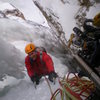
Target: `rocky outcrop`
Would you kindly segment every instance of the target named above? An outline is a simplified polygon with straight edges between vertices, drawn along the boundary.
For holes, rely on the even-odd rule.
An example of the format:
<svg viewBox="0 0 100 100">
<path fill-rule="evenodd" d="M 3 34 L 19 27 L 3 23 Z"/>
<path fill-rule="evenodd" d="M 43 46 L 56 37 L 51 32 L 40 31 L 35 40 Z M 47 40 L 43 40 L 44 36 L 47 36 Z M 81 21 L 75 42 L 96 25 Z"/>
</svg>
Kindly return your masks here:
<svg viewBox="0 0 100 100">
<path fill-rule="evenodd" d="M 4 9 L 0 9 L 0 18 L 8 18 L 13 16 L 21 18 L 24 20 L 25 20 L 25 18 L 22 12 L 12 5 L 8 3 L 4 4 L 6 5 L 1 4 L 0 6 L 4 6 L 3 7 L 0 7 Z M 5 6 L 8 5 L 7 7 Z"/>
<path fill-rule="evenodd" d="M 78 11 L 77 12 L 74 17 L 76 21 L 77 26 L 80 28 L 83 26 L 84 21 L 86 18 L 87 12 L 89 11 L 90 7 L 94 5 L 95 2 L 93 2 L 89 0 L 78 0 L 80 7 Z"/>
<path fill-rule="evenodd" d="M 1 10 L 0 13 L 0 18 L 5 18 L 6 16 Z"/>
<path fill-rule="evenodd" d="M 47 11 L 45 10 L 44 9 L 40 4 L 39 2 L 33 0 L 34 3 L 39 9 L 42 13 L 46 19 L 48 23 L 48 24 L 51 28 L 53 32 L 53 35 L 56 39 L 57 43 L 56 46 L 58 44 L 60 48 L 63 48 L 61 49 L 65 52 L 68 52 L 67 45 L 67 41 L 65 37 L 65 34 L 61 25 L 58 20 L 60 18 L 54 14 L 53 11 L 48 8 Z"/>
<path fill-rule="evenodd" d="M 15 9 L 11 10 L 5 10 L 4 13 L 7 17 L 9 15 L 19 17 L 25 20 L 25 18 L 22 12 L 21 13 L 18 9 Z"/>
</svg>

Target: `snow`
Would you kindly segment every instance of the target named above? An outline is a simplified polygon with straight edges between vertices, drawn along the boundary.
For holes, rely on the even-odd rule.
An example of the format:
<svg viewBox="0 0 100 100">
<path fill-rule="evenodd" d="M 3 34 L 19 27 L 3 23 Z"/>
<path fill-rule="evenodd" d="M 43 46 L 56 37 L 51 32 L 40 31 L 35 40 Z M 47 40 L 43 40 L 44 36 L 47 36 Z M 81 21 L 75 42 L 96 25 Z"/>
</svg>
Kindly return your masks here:
<svg viewBox="0 0 100 100">
<path fill-rule="evenodd" d="M 49 100 L 49 99 L 51 96 L 50 91 L 48 87 L 47 83 L 44 78 L 42 78 L 40 84 L 42 85 L 39 85 L 35 88 L 33 84 L 29 79 L 27 76 L 24 80 L 20 81 L 20 83 L 15 86 L 10 90 L 8 94 L 5 95 L 5 97 L 1 97 L 0 100 L 14 100 L 12 99 L 19 100 L 28 100 L 26 99 L 31 100 Z M 54 90 L 56 88 L 54 84 L 51 83 L 52 90 Z M 56 84 L 56 86 L 59 86 L 59 84 Z M 22 92 L 19 92 L 20 91 Z"/>
<path fill-rule="evenodd" d="M 19 83 L 20 79 L 17 79 L 13 77 L 7 75 L 6 74 L 3 78 L 4 81 L 0 81 L 0 92 L 2 88 L 2 91 L 4 87 L 7 86 L 11 86 L 15 85 Z"/>
<path fill-rule="evenodd" d="M 75 0 L 72 1 L 70 0 L 68 4 L 67 2 L 65 5 L 59 0 L 54 0 L 56 1 L 52 0 L 43 0 L 45 1 L 39 0 L 40 3 L 44 8 L 45 9 L 49 8 L 51 10 L 57 15 L 58 19 L 61 24 L 63 28 L 63 30 L 66 34 L 67 41 L 69 39 L 70 35 L 72 32 L 72 30 L 69 30 L 76 26 L 75 19 L 74 21 L 74 16 L 78 10 L 79 8 L 78 4 L 77 6 L 77 1 Z"/>
<path fill-rule="evenodd" d="M 16 78 L 23 78 L 25 74 L 22 72 L 24 70 L 23 66 L 24 67 L 23 63 L 24 65 L 24 58 L 25 56 L 17 49 L 12 45 L 9 43 L 8 43 L 4 40 L 0 38 L 0 70 L 1 68 L 0 73 L 0 81 L 3 77 L 3 75 L 4 77 L 6 73 L 7 74 Z"/>
<path fill-rule="evenodd" d="M 40 82 L 40 85 L 37 86 L 37 89 L 35 89 L 33 84 L 30 80 L 26 72 L 25 73 L 26 75 L 24 79 L 17 80 L 17 79 L 10 76 L 5 77 L 7 78 L 4 77 L 3 81 L 0 82 L 0 87 L 2 87 L 0 91 L 3 90 L 2 93 L 4 92 L 4 94 L 6 94 L 3 98 L 3 96 L 0 97 L 0 100 L 13 100 L 14 97 L 15 99 L 16 100 L 28 100 L 26 99 L 31 100 L 31 99 L 33 100 L 37 100 L 35 99 L 40 100 L 40 99 L 43 100 L 49 100 L 49 99 L 51 96 L 49 88 L 47 83 L 45 79 L 43 77 Z M 58 59 L 51 55 L 52 58 L 54 62 L 55 69 L 59 76 L 64 76 L 67 72 L 68 71 L 67 67 L 60 63 L 62 62 Z M 12 43 L 17 48 L 23 52 L 24 52 L 25 43 L 26 44 L 28 43 L 24 41 L 16 41 Z M 50 82 L 50 84 L 52 88 L 53 92 L 59 87 L 59 83 L 57 81 L 55 86 L 54 84 Z M 8 86 L 9 87 L 8 90 L 9 92 L 7 93 L 7 89 L 6 91 L 4 87 L 6 86 L 6 87 Z M 16 57 L 16 56 L 17 55 L 13 56 Z M 20 43 L 20 47 L 19 45 Z M 13 59 L 15 59 L 14 57 Z M 16 61 L 17 63 L 17 60 Z"/>
<path fill-rule="evenodd" d="M 1 28 L 0 26 L 0 31 L 2 31 L 2 34 L 0 36 L 3 37 L 6 41 L 6 39 L 10 41 L 19 40 L 23 39 L 27 41 L 31 41 L 32 37 L 37 38 L 35 37 L 39 37 L 35 34 L 31 34 L 34 33 L 34 27 L 32 30 L 32 25 L 30 28 L 30 25 L 25 24 L 27 25 L 24 24 L 23 26 L 23 22 L 21 25 L 20 23 L 13 20 L 14 21 L 7 19 L 0 19 L 0 23 L 2 23 Z"/>
<path fill-rule="evenodd" d="M 30 80 L 27 74 L 24 64 L 24 59 L 26 55 L 24 49 L 26 44 L 27 44 L 32 40 L 37 45 L 43 45 L 41 37 L 42 34 L 46 34 L 48 37 L 50 33 L 49 27 L 48 29 L 42 28 L 44 27 L 39 27 L 40 29 L 37 27 L 29 25 L 26 23 L 24 23 L 8 19 L 0 19 L 0 23 L 2 23 L 4 24 L 1 24 L 0 31 L 3 34 L 0 34 L 1 39 L 0 40 L 2 40 L 0 43 L 0 59 L 3 59 L 1 60 L 0 61 L 0 68 L 2 69 L 0 73 L 4 75 L 2 78 L 2 81 L 0 81 L 0 100 L 13 100 L 14 97 L 15 99 L 16 100 L 24 100 L 28 99 L 39 100 L 39 99 L 44 100 L 49 100 L 49 99 L 51 96 L 50 91 L 46 82 L 44 78 L 41 81 L 40 85 L 35 89 L 33 84 Z M 49 54 L 52 58 L 54 62 L 55 69 L 59 76 L 63 76 L 67 73 L 68 69 L 65 65 L 63 65 L 61 61 L 57 58 L 50 54 Z M 53 90 L 54 92 L 59 86 L 58 81 L 56 85 L 50 83 Z M 13 63 L 14 64 L 10 65 L 12 61 Z M 24 75 L 24 79 L 22 76 Z M 33 95 L 34 93 L 35 95 L 35 96 Z M 3 69 L 2 67 L 3 65 Z M 23 72 L 24 74 L 22 74 Z M 20 92 L 21 90 L 21 94 Z M 29 98 L 30 96 L 31 98 Z M 6 43 L 7 42 L 9 43 Z M 23 66 L 20 66 L 21 65 Z M 43 91 L 45 92 L 42 92 Z"/>
<path fill-rule="evenodd" d="M 5 8 L 9 8 L 9 10 L 13 10 L 15 8 L 13 7 L 8 3 L 2 3 L 0 6 L 0 10 L 2 10 L 2 11 L 7 9 Z"/>
<path fill-rule="evenodd" d="M 6 7 L 10 8 L 9 4 L 7 3 L 3 4 L 1 1 L 6 2 L 8 2 L 12 4 L 17 8 L 22 11 L 25 16 L 26 19 L 29 20 L 36 22 L 37 23 L 34 23 L 30 24 L 22 20 L 17 20 L 5 19 L 4 18 L 0 19 L 0 100 L 50 100 L 51 95 L 46 81 L 44 77 L 41 79 L 40 83 L 37 87 L 36 89 L 31 81 L 28 76 L 25 68 L 24 61 L 26 55 L 24 51 L 25 45 L 31 42 L 33 42 L 38 46 L 45 46 L 44 44 L 46 41 L 43 37 L 45 33 L 47 38 L 47 35 L 50 39 L 50 33 L 52 33 L 52 32 L 48 26 L 47 22 L 41 13 L 38 9 L 33 3 L 32 0 L 24 0 L 24 4 L 22 0 L 0 0 L 0 5 L 0 9 L 4 9 L 6 4 Z M 72 28 L 76 25 L 75 23 L 74 16 L 77 11 L 79 8 L 78 4 L 77 4 L 76 0 L 70 0 L 64 5 L 62 4 L 60 0 L 39 0 L 39 1 L 43 6 L 45 8 L 51 8 L 59 18 L 60 19 L 58 19 L 62 26 L 66 34 L 67 39 L 69 39 L 69 37 L 72 32 Z M 69 71 L 68 66 L 62 63 L 61 57 L 56 58 L 55 56 L 49 53 L 48 53 L 52 58 L 53 60 L 55 69 L 58 74 L 58 75 L 63 77 Z M 100 5 L 96 5 L 96 7 L 91 7 L 90 11 L 88 12 L 87 17 L 91 18 L 91 16 L 93 16 L 99 11 Z M 51 87 L 53 91 L 54 92 L 59 86 L 58 80 L 56 80 L 56 84 L 54 86 L 54 84 L 50 82 Z M 63 56 L 62 59 L 64 59 Z M 47 27 L 42 27 L 45 26 Z"/>
<path fill-rule="evenodd" d="M 73 33 L 72 29 L 74 29 L 72 28 L 76 26 L 75 18 L 74 20 L 75 15 L 79 9 L 80 7 L 77 1 L 78 0 L 68 0 L 67 4 L 66 2 L 65 5 L 60 1 L 62 0 L 38 0 L 38 2 L 42 5 L 45 10 L 49 9 L 52 10 L 53 13 L 56 14 L 57 18 L 58 17 L 57 21 L 58 19 L 58 23 L 59 21 L 63 28 L 63 31 L 67 34 L 65 34 L 67 41 L 70 37 L 70 34 Z M 93 18 L 99 11 L 100 13 L 100 4 L 97 4 L 92 7 L 90 7 L 90 9 L 87 13 L 87 18 Z"/>
<path fill-rule="evenodd" d="M 6 3 L 7 2 L 11 3 L 13 5 L 21 11 L 24 15 L 27 20 L 30 20 L 38 23 L 44 26 L 49 27 L 46 20 L 42 14 L 39 10 L 34 4 L 32 1 L 33 0 L 23 0 L 25 1 L 21 0 L 0 0 L 1 1 Z M 1 3 L 0 6 L 2 6 Z M 9 8 L 7 5 L 6 8 L 8 7 Z M 5 5 L 5 4 L 4 3 L 4 5 Z"/>
</svg>

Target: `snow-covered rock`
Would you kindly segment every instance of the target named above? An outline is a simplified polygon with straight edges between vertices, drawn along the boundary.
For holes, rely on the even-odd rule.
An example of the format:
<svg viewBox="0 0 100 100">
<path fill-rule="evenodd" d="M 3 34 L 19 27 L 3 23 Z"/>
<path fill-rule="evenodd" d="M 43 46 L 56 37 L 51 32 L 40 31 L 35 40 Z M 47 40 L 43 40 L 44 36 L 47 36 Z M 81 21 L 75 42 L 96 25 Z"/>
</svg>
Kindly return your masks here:
<svg viewBox="0 0 100 100">
<path fill-rule="evenodd" d="M 21 71 L 24 71 L 24 55 L 12 45 L 6 41 L 0 38 L 0 80 L 5 76 L 3 75 L 7 75 L 12 76 L 16 78 L 23 78 L 24 77 L 24 73 Z"/>
<path fill-rule="evenodd" d="M 16 7 L 9 3 L 4 3 L 0 4 L 0 15 L 1 19 L 3 16 L 3 18 L 5 17 L 9 18 L 15 16 L 16 17 L 23 18 L 21 19 L 25 20 L 25 18 L 22 12 L 16 8 Z"/>
</svg>

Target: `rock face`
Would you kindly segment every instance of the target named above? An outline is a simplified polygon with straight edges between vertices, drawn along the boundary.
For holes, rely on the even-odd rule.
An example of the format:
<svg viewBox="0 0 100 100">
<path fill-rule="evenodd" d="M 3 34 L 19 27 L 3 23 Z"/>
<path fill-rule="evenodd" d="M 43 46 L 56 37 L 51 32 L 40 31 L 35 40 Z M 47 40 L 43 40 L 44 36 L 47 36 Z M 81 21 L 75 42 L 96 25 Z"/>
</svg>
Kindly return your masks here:
<svg viewBox="0 0 100 100">
<path fill-rule="evenodd" d="M 1 10 L 0 13 L 0 18 L 5 18 L 6 16 Z"/>
<path fill-rule="evenodd" d="M 25 18 L 22 12 L 21 13 L 18 9 L 15 9 L 11 10 L 5 10 L 4 14 L 7 16 L 9 15 L 14 16 L 20 17 L 25 20 Z"/>
<path fill-rule="evenodd" d="M 14 17 L 12 16 L 22 18 L 24 21 L 25 19 L 25 18 L 22 12 L 12 5 L 8 3 L 2 3 L 0 6 L 0 18 L 5 18 Z"/>
</svg>

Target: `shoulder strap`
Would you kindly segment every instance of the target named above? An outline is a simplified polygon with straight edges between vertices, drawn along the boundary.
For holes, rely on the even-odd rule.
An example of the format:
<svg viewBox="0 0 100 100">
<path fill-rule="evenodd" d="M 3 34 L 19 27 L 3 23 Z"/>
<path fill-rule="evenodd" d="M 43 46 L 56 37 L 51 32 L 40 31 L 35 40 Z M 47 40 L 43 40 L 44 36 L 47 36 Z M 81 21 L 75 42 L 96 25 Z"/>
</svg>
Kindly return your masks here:
<svg viewBox="0 0 100 100">
<path fill-rule="evenodd" d="M 42 65 L 45 66 L 45 63 L 42 58 L 43 56 L 43 51 L 40 51 L 40 60 Z"/>
<path fill-rule="evenodd" d="M 30 63 L 32 67 L 33 64 L 33 59 L 29 57 Z"/>
<path fill-rule="evenodd" d="M 43 62 L 42 57 L 43 55 L 41 50 L 40 52 L 40 56 L 41 64 Z"/>
</svg>

